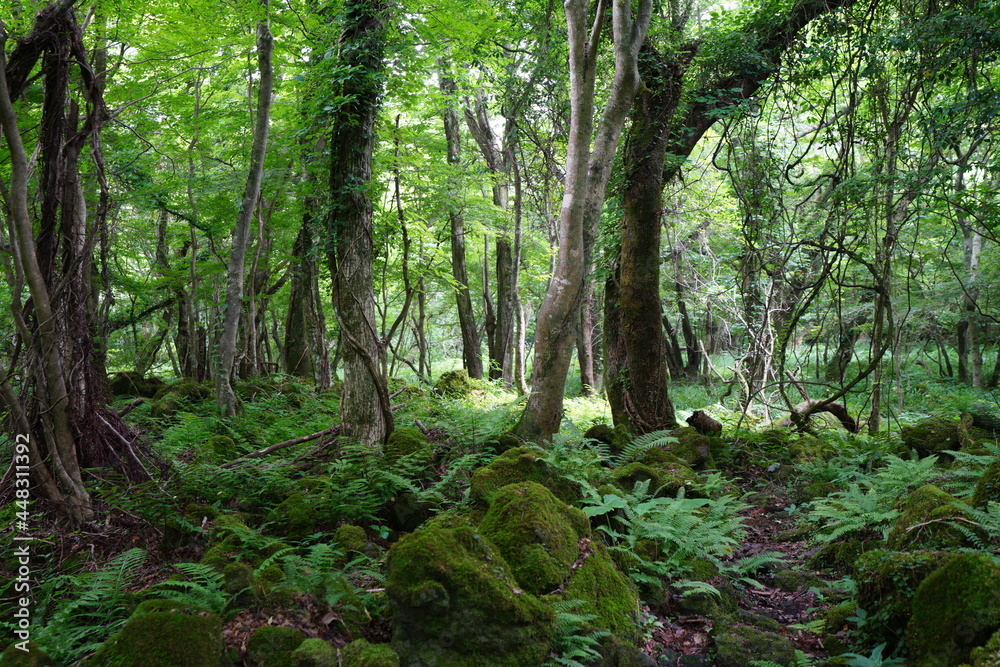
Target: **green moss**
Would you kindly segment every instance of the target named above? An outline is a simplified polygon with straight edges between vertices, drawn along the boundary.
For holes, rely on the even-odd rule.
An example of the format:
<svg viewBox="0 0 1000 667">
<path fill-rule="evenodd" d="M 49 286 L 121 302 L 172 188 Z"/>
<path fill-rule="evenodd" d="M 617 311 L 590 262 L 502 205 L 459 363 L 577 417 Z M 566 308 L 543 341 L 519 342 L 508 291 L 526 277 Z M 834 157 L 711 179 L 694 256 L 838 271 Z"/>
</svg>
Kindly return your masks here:
<svg viewBox="0 0 1000 667">
<path fill-rule="evenodd" d="M 829 609 L 824 617 L 825 631 L 829 634 L 835 634 L 848 628 L 848 619 L 855 616 L 859 605 L 856 600 L 850 600 L 841 603 Z"/>
<path fill-rule="evenodd" d="M 973 649 L 970 655 L 971 667 L 1000 667 L 1000 630 L 998 630 L 985 645 Z"/>
<path fill-rule="evenodd" d="M 927 577 L 919 587 L 912 603 L 913 614 L 906 631 L 906 639 L 911 651 L 912 664 L 918 667 L 948 667 L 968 661 L 973 648 L 985 644 L 1000 627 L 1000 567 L 988 556 L 977 554 L 960 554 Z"/>
<path fill-rule="evenodd" d="M 343 667 L 400 667 L 399 657 L 389 644 L 372 644 L 364 639 L 358 639 L 346 645 L 341 650 L 342 663 Z"/>
<path fill-rule="evenodd" d="M 229 544 L 217 544 L 210 547 L 201 557 L 200 563 L 207 565 L 221 572 L 231 563 L 238 558 L 238 553 Z"/>
<path fill-rule="evenodd" d="M 708 559 L 698 558 L 687 564 L 688 579 L 711 584 L 717 590 L 718 594 L 702 591 L 687 593 L 678 602 L 678 607 L 682 614 L 704 616 L 710 618 L 720 618 L 736 613 L 738 604 L 738 597 L 735 588 L 725 579 L 720 574 L 718 567 Z"/>
<path fill-rule="evenodd" d="M 969 546 L 969 540 L 958 527 L 948 521 L 953 519 L 965 523 L 967 528 L 972 525 L 971 518 L 966 510 L 959 505 L 957 499 L 933 485 L 925 485 L 913 492 L 906 502 L 902 513 L 895 522 L 887 538 L 887 543 L 890 548 L 901 550 L 918 548 L 933 549 L 954 548 L 960 546 Z"/>
<path fill-rule="evenodd" d="M 596 440 L 608 446 L 611 453 L 614 454 L 621 452 L 631 442 L 632 437 L 627 426 L 620 424 L 614 427 L 604 424 L 595 424 L 585 432 L 584 437 Z"/>
<path fill-rule="evenodd" d="M 204 446 L 204 453 L 209 460 L 216 461 L 229 461 L 237 457 L 237 449 L 235 441 L 230 436 L 220 435 L 210 437 Z"/>
<path fill-rule="evenodd" d="M 213 543 L 221 541 L 233 535 L 247 530 L 247 526 L 242 516 L 235 514 L 221 514 L 213 522 L 210 535 Z"/>
<path fill-rule="evenodd" d="M 0 653 L 0 667 L 59 667 L 59 663 L 51 658 L 36 644 L 32 641 L 28 641 L 25 647 L 26 651 L 13 644 Z"/>
<path fill-rule="evenodd" d="M 463 368 L 455 371 L 450 371 L 442 374 L 434 386 L 435 391 L 443 395 L 454 397 L 468 396 L 474 388 L 473 384 L 467 373 Z"/>
<path fill-rule="evenodd" d="M 589 521 L 583 512 L 560 501 L 546 488 L 533 481 L 503 487 L 495 496 L 479 527 L 479 531 L 493 543 L 510 565 L 513 573 L 521 588 L 535 595 L 550 593 L 563 584 L 570 572 L 570 568 L 579 556 L 578 540 L 590 534 Z"/>
<path fill-rule="evenodd" d="M 987 467 L 977 483 L 971 502 L 973 506 L 985 508 L 990 501 L 996 502 L 1000 502 L 1000 460 L 995 460 Z"/>
<path fill-rule="evenodd" d="M 415 428 L 401 428 L 393 431 L 386 442 L 385 451 L 385 458 L 387 462 L 394 462 L 405 456 L 413 455 L 416 460 L 428 464 L 433 460 L 433 450 L 428 439 L 422 432 Z"/>
<path fill-rule="evenodd" d="M 814 482 L 803 487 L 799 495 L 800 501 L 803 502 L 827 496 L 842 489 L 839 486 L 830 482 Z"/>
<path fill-rule="evenodd" d="M 93 667 L 218 667 L 224 649 L 220 619 L 214 615 L 170 600 L 150 600 L 140 604 L 121 630 L 102 645 L 87 664 Z"/>
<path fill-rule="evenodd" d="M 222 572 L 224 579 L 223 589 L 232 596 L 244 590 L 250 588 L 253 575 L 253 568 L 244 563 L 238 562 L 232 562 L 225 566 Z"/>
<path fill-rule="evenodd" d="M 766 631 L 747 625 L 735 625 L 729 622 L 717 621 L 712 630 L 717 650 L 714 665 L 718 667 L 744 667 L 753 663 L 753 661 L 764 660 L 784 665 L 795 665 L 795 650 L 791 641 L 775 633 Z"/>
<path fill-rule="evenodd" d="M 937 454 L 943 450 L 957 450 L 971 441 L 968 432 L 968 427 L 971 423 L 971 419 L 956 421 L 947 418 L 935 417 L 923 421 L 917 424 L 901 427 L 900 432 L 903 444 L 906 448 L 915 450 L 919 456 L 924 457 Z"/>
<path fill-rule="evenodd" d="M 346 524 L 335 529 L 332 535 L 332 540 L 345 555 L 355 552 L 361 551 L 367 543 L 367 535 L 362 527 Z"/>
<path fill-rule="evenodd" d="M 189 379 L 183 379 L 177 382 L 160 387 L 155 393 L 150 410 L 151 416 L 156 417 L 170 416 L 181 408 L 195 402 L 203 400 L 211 396 L 211 388 Z"/>
<path fill-rule="evenodd" d="M 184 512 L 187 517 L 195 524 L 201 524 L 204 519 L 211 521 L 216 519 L 220 514 L 219 510 L 207 505 L 191 503 L 186 506 Z"/>
<path fill-rule="evenodd" d="M 549 470 L 544 461 L 540 460 L 540 451 L 529 447 L 519 447 L 507 451 L 487 466 L 481 467 L 474 472 L 470 484 L 470 497 L 480 503 L 489 503 L 499 490 L 508 484 L 532 481 L 545 486 L 557 497 L 570 504 L 579 498 L 579 493 L 573 484 L 559 477 Z"/>
<path fill-rule="evenodd" d="M 504 433 L 488 439 L 484 442 L 484 446 L 490 449 L 498 455 L 502 454 L 509 450 L 523 446 L 523 442 L 518 437 L 511 433 Z"/>
<path fill-rule="evenodd" d="M 613 471 L 611 477 L 614 483 L 624 490 L 631 491 L 636 483 L 649 480 L 649 492 L 665 497 L 674 497 L 682 487 L 688 496 L 697 496 L 701 495 L 699 478 L 690 466 L 672 454 L 654 447 L 641 460 L 626 465 Z"/>
<path fill-rule="evenodd" d="M 614 565 L 606 547 L 597 539 L 587 545 L 590 553 L 581 566 L 574 570 L 563 595 L 567 599 L 583 600 L 582 612 L 597 615 L 598 619 L 595 623 L 625 642 L 636 643 L 641 637 L 636 625 L 639 603 L 636 587 Z"/>
<path fill-rule="evenodd" d="M 825 545 L 808 559 L 807 564 L 811 569 L 829 569 L 839 573 L 848 573 L 852 571 L 861 555 L 866 552 L 883 547 L 884 543 L 880 541 L 847 540 L 842 542 L 833 542 Z"/>
<path fill-rule="evenodd" d="M 775 588 L 783 591 L 792 592 L 800 592 L 805 591 L 813 587 L 818 588 L 822 588 L 826 586 L 826 582 L 818 576 L 810 573 L 792 569 L 777 570 L 772 575 Z"/>
<path fill-rule="evenodd" d="M 275 532 L 293 539 L 300 539 L 314 532 L 316 527 L 316 515 L 314 505 L 307 501 L 300 493 L 293 493 L 269 513 L 267 519 Z"/>
<path fill-rule="evenodd" d="M 338 667 L 337 651 L 323 640 L 318 638 L 307 638 L 291 653 L 292 664 L 296 667 Z"/>
<path fill-rule="evenodd" d="M 199 532 L 192 528 L 190 522 L 178 520 L 176 517 L 168 517 L 161 526 L 162 535 L 160 541 L 160 549 L 162 553 L 168 554 L 177 549 L 190 543 Z"/>
<path fill-rule="evenodd" d="M 925 578 L 941 566 L 954 558 L 954 554 L 937 551 L 921 551 L 904 553 L 884 550 L 874 550 L 866 553 L 858 559 L 854 574 L 858 592 L 858 604 L 872 617 L 877 616 L 880 623 L 873 622 L 868 624 L 867 631 L 881 634 L 881 639 L 894 645 L 906 626 L 911 614 L 911 604 L 918 587 Z"/>
<path fill-rule="evenodd" d="M 111 378 L 109 385 L 113 396 L 135 396 L 147 398 L 152 398 L 164 386 L 164 382 L 157 377 L 145 378 L 140 374 L 133 372 L 118 372 Z"/>
<path fill-rule="evenodd" d="M 674 432 L 677 442 L 669 445 L 669 451 L 680 459 L 684 461 L 694 468 L 709 467 L 714 467 L 711 452 L 711 439 L 707 436 L 700 433 L 692 426 L 678 428 Z"/>
<path fill-rule="evenodd" d="M 517 667 L 544 662 L 554 631 L 554 612 L 534 596 L 520 590 L 506 562 L 488 540 L 470 527 L 445 528 L 426 526 L 394 543 L 389 558 L 386 592 L 393 611 L 393 645 L 403 664 L 469 665 L 482 663 L 484 655 L 497 667 Z"/>
<path fill-rule="evenodd" d="M 262 626 L 256 630 L 250 639 L 247 646 L 246 661 L 250 667 L 295 667 L 292 657 L 293 652 L 302 644 L 306 637 L 302 631 L 295 628 L 274 626 Z"/>
</svg>

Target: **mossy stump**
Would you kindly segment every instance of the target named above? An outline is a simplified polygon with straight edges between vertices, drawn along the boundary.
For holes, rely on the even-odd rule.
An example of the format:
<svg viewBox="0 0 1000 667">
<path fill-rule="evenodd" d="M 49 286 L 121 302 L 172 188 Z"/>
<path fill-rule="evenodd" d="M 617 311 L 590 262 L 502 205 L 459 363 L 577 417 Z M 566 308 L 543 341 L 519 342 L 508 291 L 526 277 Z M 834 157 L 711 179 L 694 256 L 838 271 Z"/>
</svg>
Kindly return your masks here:
<svg viewBox="0 0 1000 667">
<path fill-rule="evenodd" d="M 555 613 L 533 595 L 522 590 L 499 552 L 486 538 L 467 526 L 444 528 L 430 525 L 400 539 L 390 550 L 386 590 L 393 612 L 393 644 L 402 664 L 455 665 L 489 664 L 498 667 L 517 667 L 542 664 L 554 633 Z"/>
<path fill-rule="evenodd" d="M 953 667 L 967 662 L 974 648 L 986 644 L 1000 627 L 1000 567 L 988 556 L 968 553 L 959 555 L 927 577 L 919 587 L 912 603 L 912 616 L 906 630 L 906 639 L 911 651 L 911 663 L 916 667 Z"/>
<path fill-rule="evenodd" d="M 88 667 L 219 667 L 224 647 L 220 619 L 213 614 L 169 600 L 149 600 L 140 604 L 121 630 L 105 642 L 87 663 Z"/>
</svg>

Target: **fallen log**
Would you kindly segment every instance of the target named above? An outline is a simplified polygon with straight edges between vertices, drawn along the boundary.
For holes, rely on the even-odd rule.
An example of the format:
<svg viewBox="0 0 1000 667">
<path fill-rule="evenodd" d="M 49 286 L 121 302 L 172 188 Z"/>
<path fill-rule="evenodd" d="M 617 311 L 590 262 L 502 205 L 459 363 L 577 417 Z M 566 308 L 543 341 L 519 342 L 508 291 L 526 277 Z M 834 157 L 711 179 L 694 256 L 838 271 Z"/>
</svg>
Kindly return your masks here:
<svg viewBox="0 0 1000 667">
<path fill-rule="evenodd" d="M 800 403 L 793 408 L 789 416 L 782 419 L 775 423 L 775 427 L 793 427 L 807 422 L 810 416 L 818 412 L 827 412 L 835 416 L 849 433 L 859 433 L 859 427 L 857 421 L 850 416 L 845 405 L 838 402 L 826 402 L 819 400 L 809 399 Z M 798 421 L 793 416 L 799 416 Z"/>
<path fill-rule="evenodd" d="M 257 451 L 249 453 L 234 460 L 221 465 L 220 468 L 231 468 L 240 463 L 246 460 L 265 456 L 275 451 L 292 446 L 313 440 L 324 436 L 338 433 L 340 429 L 340 424 L 308 435 L 302 436 L 278 443 Z"/>
</svg>

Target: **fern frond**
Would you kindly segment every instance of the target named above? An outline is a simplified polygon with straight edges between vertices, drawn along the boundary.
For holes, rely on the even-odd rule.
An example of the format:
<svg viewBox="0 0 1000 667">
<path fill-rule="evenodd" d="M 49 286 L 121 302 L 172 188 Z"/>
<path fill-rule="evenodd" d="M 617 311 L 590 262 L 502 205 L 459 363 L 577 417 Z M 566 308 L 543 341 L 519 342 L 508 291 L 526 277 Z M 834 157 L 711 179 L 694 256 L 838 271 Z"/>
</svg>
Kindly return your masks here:
<svg viewBox="0 0 1000 667">
<path fill-rule="evenodd" d="M 648 451 L 666 444 L 676 443 L 677 439 L 671 435 L 671 431 L 661 430 L 657 430 L 637 437 L 632 440 L 612 462 L 613 467 L 617 468 L 640 458 Z"/>
</svg>

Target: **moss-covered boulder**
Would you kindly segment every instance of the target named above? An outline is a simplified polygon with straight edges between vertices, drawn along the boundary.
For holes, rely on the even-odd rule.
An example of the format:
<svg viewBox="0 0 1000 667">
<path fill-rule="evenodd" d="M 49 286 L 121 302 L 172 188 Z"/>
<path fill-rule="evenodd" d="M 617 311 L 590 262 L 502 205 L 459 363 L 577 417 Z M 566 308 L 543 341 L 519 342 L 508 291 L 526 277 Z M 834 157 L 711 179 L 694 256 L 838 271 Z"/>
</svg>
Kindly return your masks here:
<svg viewBox="0 0 1000 667">
<path fill-rule="evenodd" d="M 966 663 L 973 649 L 986 643 L 1000 627 L 1000 567 L 989 556 L 967 553 L 959 555 L 931 574 L 920 585 L 912 601 L 912 616 L 906 630 L 906 639 L 911 651 L 911 663 L 916 667 L 951 667 Z"/>
<path fill-rule="evenodd" d="M 275 533 L 294 539 L 300 539 L 315 531 L 317 518 L 314 504 L 307 501 L 303 494 L 294 493 L 268 513 L 267 520 Z"/>
<path fill-rule="evenodd" d="M 677 441 L 667 446 L 668 451 L 694 468 L 713 467 L 714 463 L 711 453 L 711 439 L 707 436 L 700 433 L 692 426 L 675 429 L 674 436 Z"/>
<path fill-rule="evenodd" d="M 0 667 L 59 667 L 59 663 L 51 658 L 36 644 L 31 640 L 23 644 L 19 643 L 13 644 L 0 653 Z"/>
<path fill-rule="evenodd" d="M 631 442 L 632 437 L 628 429 L 625 425 L 612 426 L 605 424 L 594 424 L 584 433 L 584 437 L 600 442 L 607 446 L 612 454 L 616 454 L 622 451 Z"/>
<path fill-rule="evenodd" d="M 901 427 L 900 432 L 903 445 L 908 449 L 914 449 L 920 457 L 924 457 L 937 454 L 944 450 L 957 450 L 972 442 L 967 429 L 971 424 L 971 418 L 959 420 L 954 420 L 942 417 L 933 417 L 915 424 Z"/>
<path fill-rule="evenodd" d="M 150 413 L 152 417 L 163 417 L 172 415 L 182 408 L 195 402 L 203 400 L 211 396 L 212 391 L 208 386 L 189 379 L 184 379 L 177 382 L 160 387 L 155 394 L 150 405 Z"/>
<path fill-rule="evenodd" d="M 332 534 L 332 540 L 340 551 L 347 555 L 354 553 L 361 552 L 368 543 L 367 535 L 363 528 L 354 525 L 346 524 L 336 528 Z"/>
<path fill-rule="evenodd" d="M 300 645 L 305 641 L 306 637 L 302 631 L 295 628 L 275 626 L 262 626 L 255 631 L 247 644 L 246 661 L 250 667 L 295 667 L 292 655 Z"/>
<path fill-rule="evenodd" d="M 970 655 L 970 659 L 971 667 L 1000 667 L 1000 630 L 998 630 L 985 645 L 973 649 Z"/>
<path fill-rule="evenodd" d="M 545 659 L 554 631 L 555 614 L 550 607 L 520 588 L 505 560 L 486 538 L 467 526 L 448 528 L 428 525 L 398 541 L 390 550 L 386 590 L 393 614 L 393 645 L 403 664 L 454 665 L 490 664 L 499 667 L 516 667 L 541 664 Z"/>
<path fill-rule="evenodd" d="M 238 454 L 236 443 L 231 437 L 223 435 L 219 435 L 209 438 L 205 443 L 203 449 L 203 454 L 208 460 L 216 462 L 225 462 L 236 458 Z"/>
<path fill-rule="evenodd" d="M 144 378 L 141 374 L 134 372 L 118 372 L 111 378 L 109 384 L 113 396 L 134 396 L 146 398 L 152 398 L 165 385 L 162 379 L 154 377 Z"/>
<path fill-rule="evenodd" d="M 434 385 L 434 390 L 439 394 L 452 397 L 459 397 L 469 395 L 475 387 L 472 381 L 464 369 L 460 369 L 443 373 Z"/>
<path fill-rule="evenodd" d="M 296 667 L 339 667 L 337 651 L 322 639 L 316 638 L 307 638 L 291 653 L 292 664 Z"/>
<path fill-rule="evenodd" d="M 971 502 L 973 506 L 985 508 L 989 502 L 1000 502 L 1000 460 L 995 460 L 985 469 L 976 486 Z"/>
<path fill-rule="evenodd" d="M 479 531 L 495 545 L 510 565 L 512 573 L 522 589 L 536 595 L 551 593 L 564 583 L 570 572 L 570 568 L 580 555 L 578 541 L 590 534 L 589 520 L 581 510 L 569 506 L 558 499 L 545 487 L 534 481 L 504 486 L 494 497 L 487 512 L 479 526 Z"/>
<path fill-rule="evenodd" d="M 105 642 L 87 663 L 88 667 L 219 667 L 224 647 L 220 619 L 213 614 L 169 600 L 149 600 L 140 604 L 121 630 Z"/>
<path fill-rule="evenodd" d="M 682 488 L 689 497 L 701 495 L 700 481 L 697 475 L 689 465 L 674 455 L 659 448 L 653 448 L 646 453 L 641 460 L 626 465 L 613 471 L 611 477 L 614 484 L 627 491 L 631 491 L 637 482 L 649 481 L 648 491 L 663 497 L 674 497 Z"/>
<path fill-rule="evenodd" d="M 701 590 L 687 593 L 677 601 L 678 609 L 682 614 L 715 618 L 722 618 L 736 613 L 738 606 L 738 596 L 736 590 L 726 578 L 720 575 L 718 567 L 709 560 L 702 558 L 696 558 L 687 565 L 688 579 L 709 584 L 715 588 L 717 593 Z"/>
<path fill-rule="evenodd" d="M 716 656 L 713 664 L 717 667 L 744 667 L 758 661 L 768 661 L 782 665 L 795 665 L 795 649 L 790 640 L 776 633 L 763 630 L 751 625 L 738 625 L 725 620 L 719 620 L 713 625 L 712 634 L 716 644 Z"/>
<path fill-rule="evenodd" d="M 913 492 L 904 505 L 902 514 L 897 518 L 887 538 L 887 544 L 890 548 L 898 550 L 923 549 L 948 549 L 969 544 L 969 538 L 956 524 L 961 522 L 966 529 L 974 525 L 966 509 L 959 504 L 957 499 L 933 485 L 924 485 Z"/>
<path fill-rule="evenodd" d="M 772 576 L 774 587 L 780 590 L 788 592 L 801 592 L 809 590 L 811 588 L 825 588 L 826 582 L 820 577 L 812 573 L 794 569 L 782 569 L 774 571 Z"/>
<path fill-rule="evenodd" d="M 484 441 L 483 445 L 494 453 L 500 455 L 514 448 L 522 447 L 524 443 L 513 433 L 503 433 L 489 438 Z"/>
<path fill-rule="evenodd" d="M 862 554 L 872 550 L 883 548 L 885 545 L 883 541 L 865 540 L 847 540 L 827 543 L 822 547 L 807 560 L 808 567 L 815 570 L 823 570 L 828 569 L 841 574 L 850 573 Z"/>
<path fill-rule="evenodd" d="M 538 483 L 549 489 L 556 497 L 570 504 L 579 498 L 579 491 L 573 484 L 555 474 L 540 457 L 540 451 L 530 447 L 518 447 L 507 451 L 488 465 L 477 469 L 473 474 L 470 484 L 470 497 L 480 503 L 489 503 L 502 488 L 510 484 L 530 481 Z"/>
<path fill-rule="evenodd" d="M 424 464 L 429 464 L 433 459 L 433 449 L 427 437 L 419 430 L 415 428 L 402 428 L 392 431 L 385 445 L 385 460 L 391 464 L 406 456 L 413 456 L 414 460 Z"/>
<path fill-rule="evenodd" d="M 597 615 L 595 623 L 621 640 L 630 643 L 638 642 L 640 635 L 636 622 L 639 610 L 639 601 L 637 591 L 631 581 L 616 568 L 605 545 L 598 540 L 585 542 L 582 565 L 574 570 L 562 597 L 584 601 L 580 612 Z"/>
<path fill-rule="evenodd" d="M 349 643 L 341 649 L 342 667 L 400 667 L 399 657 L 389 644 L 372 644 L 364 639 L 359 639 Z"/>
<path fill-rule="evenodd" d="M 855 566 L 854 575 L 858 591 L 858 606 L 862 607 L 874 621 L 868 625 L 868 631 L 878 635 L 893 646 L 902 634 L 911 616 L 911 603 L 917 588 L 925 578 L 940 567 L 954 558 L 955 554 L 939 551 L 900 552 L 884 550 L 873 550 L 861 555 Z"/>
</svg>

